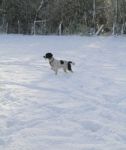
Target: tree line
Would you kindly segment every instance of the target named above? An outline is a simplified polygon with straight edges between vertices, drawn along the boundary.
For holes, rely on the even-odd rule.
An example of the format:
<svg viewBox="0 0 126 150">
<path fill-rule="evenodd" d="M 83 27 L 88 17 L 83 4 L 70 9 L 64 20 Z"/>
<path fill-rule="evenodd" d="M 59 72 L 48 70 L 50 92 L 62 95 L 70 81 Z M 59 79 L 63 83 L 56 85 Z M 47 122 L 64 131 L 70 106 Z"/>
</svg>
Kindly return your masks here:
<svg viewBox="0 0 126 150">
<path fill-rule="evenodd" d="M 103 33 L 120 34 L 126 34 L 126 0 L 0 0 L 0 32 L 12 33 L 29 34 L 97 34 Z"/>
</svg>

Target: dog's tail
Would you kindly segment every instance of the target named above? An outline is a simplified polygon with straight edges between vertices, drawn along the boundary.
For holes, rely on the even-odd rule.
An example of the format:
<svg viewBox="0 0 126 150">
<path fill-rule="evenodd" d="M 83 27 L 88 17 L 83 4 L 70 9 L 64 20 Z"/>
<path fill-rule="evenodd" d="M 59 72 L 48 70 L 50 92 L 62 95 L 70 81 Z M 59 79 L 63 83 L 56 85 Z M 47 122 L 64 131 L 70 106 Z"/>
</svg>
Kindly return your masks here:
<svg viewBox="0 0 126 150">
<path fill-rule="evenodd" d="M 72 72 L 73 72 L 72 69 L 71 64 L 74 65 L 75 65 L 75 63 L 71 61 L 69 61 L 68 64 L 68 70 Z"/>
<path fill-rule="evenodd" d="M 75 63 L 71 61 L 67 62 L 73 65 L 75 65 Z"/>
</svg>

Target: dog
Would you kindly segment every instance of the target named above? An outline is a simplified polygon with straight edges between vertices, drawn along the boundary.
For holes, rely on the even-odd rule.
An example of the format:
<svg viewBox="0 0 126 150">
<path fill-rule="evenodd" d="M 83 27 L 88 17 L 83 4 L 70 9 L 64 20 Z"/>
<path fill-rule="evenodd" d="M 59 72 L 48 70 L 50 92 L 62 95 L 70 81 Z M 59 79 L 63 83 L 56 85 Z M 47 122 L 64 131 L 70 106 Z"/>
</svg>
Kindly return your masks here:
<svg viewBox="0 0 126 150">
<path fill-rule="evenodd" d="M 49 65 L 50 63 L 51 68 L 55 73 L 57 75 L 59 69 L 61 68 L 65 71 L 64 72 L 70 71 L 71 72 L 73 72 L 71 64 L 74 65 L 75 65 L 75 63 L 71 61 L 62 60 L 58 60 L 54 58 L 52 53 L 46 53 L 44 57 L 43 55 L 44 58 L 49 60 Z"/>
</svg>

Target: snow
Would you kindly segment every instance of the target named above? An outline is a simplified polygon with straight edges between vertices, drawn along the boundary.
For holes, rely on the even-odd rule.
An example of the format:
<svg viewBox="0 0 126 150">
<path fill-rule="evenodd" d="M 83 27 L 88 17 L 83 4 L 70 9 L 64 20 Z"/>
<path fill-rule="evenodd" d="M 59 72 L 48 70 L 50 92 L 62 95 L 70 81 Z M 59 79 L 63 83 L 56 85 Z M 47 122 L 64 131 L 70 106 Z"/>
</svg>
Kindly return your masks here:
<svg viewBox="0 0 126 150">
<path fill-rule="evenodd" d="M 34 36 L 12 35 L 0 35 L 0 150 L 70 150 L 126 150 L 126 41 L 125 37 L 98 37 L 64 36 Z M 61 70 L 56 76 L 52 70 L 51 71 L 49 64 L 43 57 L 46 52 L 52 52 L 56 58 L 70 60 L 76 63 L 73 67 L 74 73 L 65 73 Z"/>
</svg>

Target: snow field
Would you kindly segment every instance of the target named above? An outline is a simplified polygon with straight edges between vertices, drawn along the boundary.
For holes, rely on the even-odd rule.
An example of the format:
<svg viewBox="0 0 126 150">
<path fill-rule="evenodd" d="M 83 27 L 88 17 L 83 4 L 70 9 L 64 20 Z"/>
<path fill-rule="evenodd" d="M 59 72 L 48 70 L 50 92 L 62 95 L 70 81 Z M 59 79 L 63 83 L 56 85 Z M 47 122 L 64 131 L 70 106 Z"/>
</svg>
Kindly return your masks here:
<svg viewBox="0 0 126 150">
<path fill-rule="evenodd" d="M 125 37 L 90 37 L 68 36 L 35 36 L 1 35 L 0 38 L 0 150 L 33 150 L 37 149 L 42 150 L 111 150 L 126 150 L 126 68 L 126 41 Z M 43 56 L 47 52 L 52 52 L 56 58 L 70 60 L 74 61 L 76 65 L 73 67 L 74 73 L 69 73 L 65 74 L 62 70 L 56 76 Z"/>
</svg>

